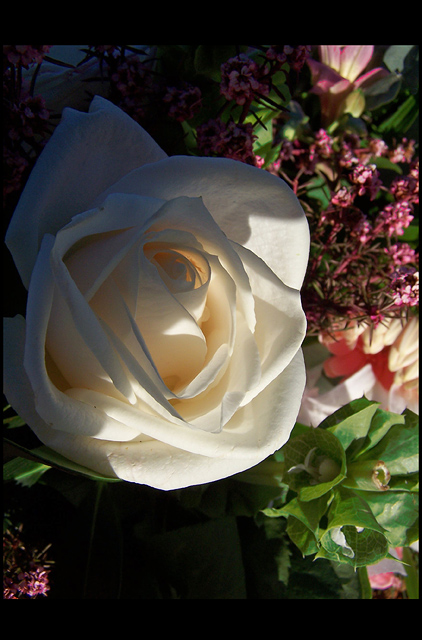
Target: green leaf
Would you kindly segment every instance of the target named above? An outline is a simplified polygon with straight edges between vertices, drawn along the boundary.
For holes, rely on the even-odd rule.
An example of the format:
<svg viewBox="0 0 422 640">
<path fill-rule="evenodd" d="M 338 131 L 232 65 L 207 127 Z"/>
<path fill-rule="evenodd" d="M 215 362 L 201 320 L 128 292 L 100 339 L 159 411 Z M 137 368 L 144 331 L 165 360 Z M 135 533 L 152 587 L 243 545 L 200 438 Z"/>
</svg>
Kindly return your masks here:
<svg viewBox="0 0 422 640">
<path fill-rule="evenodd" d="M 380 403 L 370 401 L 363 397 L 352 401 L 329 416 L 319 425 L 319 428 L 327 430 L 338 438 L 345 449 L 355 440 L 365 437 L 370 429 L 372 419 Z"/>
<path fill-rule="evenodd" d="M 263 511 L 266 516 L 273 517 L 283 516 L 288 518 L 287 533 L 291 539 L 301 551 L 304 556 L 316 553 L 318 549 L 319 527 L 320 520 L 325 513 L 331 498 L 330 492 L 316 499 L 306 502 L 301 501 L 296 497 L 280 509 L 267 509 Z"/>
<path fill-rule="evenodd" d="M 378 491 L 361 493 L 358 491 L 355 493 L 364 497 L 378 523 L 384 528 L 386 536 L 391 547 L 402 546 L 407 546 L 418 540 L 418 530 L 417 532 L 419 499 L 417 494 L 410 492 L 398 492 L 389 490 L 385 492 Z"/>
<path fill-rule="evenodd" d="M 419 237 L 419 225 L 414 224 L 410 224 L 404 231 L 401 237 L 400 238 L 401 241 L 406 242 L 414 242 L 418 241 Z"/>
<path fill-rule="evenodd" d="M 45 472 L 49 470 L 51 467 L 42 463 L 18 457 L 6 462 L 3 466 L 3 481 L 6 482 L 14 480 L 23 486 L 29 487 L 35 484 Z"/>
<path fill-rule="evenodd" d="M 400 89 L 402 80 L 401 75 L 395 73 L 391 73 L 377 82 L 362 90 L 365 98 L 365 109 L 373 110 L 391 102 L 396 98 Z"/>
<path fill-rule="evenodd" d="M 323 209 L 327 208 L 331 201 L 331 192 L 325 180 L 322 176 L 317 176 L 310 181 L 307 190 L 307 197 L 315 199 L 320 202 Z"/>
<path fill-rule="evenodd" d="M 345 478 L 346 472 L 346 463 L 344 450 L 336 436 L 327 431 L 320 429 L 309 428 L 306 433 L 290 439 L 283 449 L 285 468 L 283 480 L 294 491 L 298 492 L 300 500 L 306 501 L 316 499 L 328 492 Z M 303 465 L 309 467 L 309 471 L 302 469 Z M 325 478 L 325 469 L 329 469 L 327 478 Z"/>
<path fill-rule="evenodd" d="M 378 562 L 388 554 L 388 542 L 384 532 L 384 528 L 378 523 L 366 501 L 354 492 L 341 488 L 335 490 L 335 496 L 328 513 L 328 523 L 327 528 L 320 539 L 321 547 L 315 557 L 322 557 L 349 564 L 355 568 Z"/>
<path fill-rule="evenodd" d="M 359 456 L 359 460 L 376 459 L 382 460 L 387 466 L 392 475 L 400 475 L 417 472 L 419 468 L 419 436 L 418 423 L 411 417 L 407 414 L 408 418 L 404 424 L 394 424 L 376 446 L 368 450 L 363 454 Z"/>
<path fill-rule="evenodd" d="M 362 446 L 359 450 L 358 455 L 361 456 L 374 447 L 377 443 L 381 441 L 393 425 L 399 424 L 403 425 L 405 421 L 404 415 L 402 415 L 390 412 L 377 408 L 373 417 L 365 440 Z M 371 454 L 371 458 L 376 458 L 375 454 Z"/>
<path fill-rule="evenodd" d="M 289 518 L 286 531 L 292 541 L 300 550 L 303 556 L 308 556 L 317 553 L 319 547 L 317 539 L 314 533 L 301 521 L 293 517 Z"/>
<path fill-rule="evenodd" d="M 122 479 L 103 476 L 66 458 L 53 450 L 43 445 L 33 449 L 29 449 L 20 445 L 8 438 L 4 438 L 4 442 L 10 444 L 17 449 L 22 451 L 26 456 L 35 461 L 53 467 L 90 478 L 94 480 L 100 480 L 106 482 L 122 482 Z"/>
<path fill-rule="evenodd" d="M 394 113 L 381 123 L 378 127 L 378 131 L 382 134 L 393 132 L 397 135 L 406 133 L 417 119 L 419 114 L 419 107 L 418 96 L 410 95 L 397 109 Z"/>
</svg>

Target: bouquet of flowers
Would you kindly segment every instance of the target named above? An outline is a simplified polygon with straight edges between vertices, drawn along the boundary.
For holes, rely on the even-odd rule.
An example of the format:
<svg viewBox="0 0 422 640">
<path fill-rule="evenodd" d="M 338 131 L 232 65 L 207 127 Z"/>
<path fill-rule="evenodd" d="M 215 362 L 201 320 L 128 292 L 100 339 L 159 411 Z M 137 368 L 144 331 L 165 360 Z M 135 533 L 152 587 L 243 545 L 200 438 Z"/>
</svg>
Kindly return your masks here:
<svg viewBox="0 0 422 640">
<path fill-rule="evenodd" d="M 417 45 L 3 45 L 4 147 L 3 153 L 7 275 L 4 332 L 4 427 L 6 488 L 4 598 L 187 599 L 323 599 L 418 598 L 418 400 L 419 266 L 418 49 Z"/>
</svg>

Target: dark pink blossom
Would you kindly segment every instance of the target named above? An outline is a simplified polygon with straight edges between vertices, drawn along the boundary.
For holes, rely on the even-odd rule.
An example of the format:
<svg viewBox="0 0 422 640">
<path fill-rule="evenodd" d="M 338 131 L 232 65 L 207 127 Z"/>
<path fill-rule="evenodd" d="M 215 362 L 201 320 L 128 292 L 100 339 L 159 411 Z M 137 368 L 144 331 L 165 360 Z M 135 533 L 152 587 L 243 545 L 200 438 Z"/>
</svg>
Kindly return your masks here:
<svg viewBox="0 0 422 640">
<path fill-rule="evenodd" d="M 228 100 L 234 100 L 238 105 L 243 105 L 251 102 L 257 94 L 268 95 L 269 91 L 269 86 L 263 68 L 243 53 L 230 59 L 221 66 L 221 78 L 220 89 L 221 93 Z"/>
<path fill-rule="evenodd" d="M 202 104 L 202 95 L 200 89 L 191 85 L 189 85 L 183 88 L 167 87 L 167 92 L 162 100 L 170 105 L 168 112 L 169 116 L 181 122 L 191 119 L 199 110 Z"/>
<path fill-rule="evenodd" d="M 35 63 L 39 64 L 43 61 L 44 57 L 49 51 L 52 45 L 3 45 L 3 58 L 7 60 L 8 63 L 18 66 L 19 65 L 27 69 L 31 64 Z"/>
<path fill-rule="evenodd" d="M 403 200 L 386 206 L 378 215 L 376 220 L 375 225 L 384 231 L 390 237 L 394 235 L 403 235 L 404 229 L 408 227 L 414 216 L 412 215 L 413 211 L 411 206 L 407 201 Z"/>
<path fill-rule="evenodd" d="M 360 163 L 353 169 L 351 176 L 351 181 L 358 186 L 358 195 L 369 195 L 370 199 L 374 199 L 382 185 L 382 183 L 379 177 L 379 173 L 374 165 L 367 165 Z"/>
<path fill-rule="evenodd" d="M 399 307 L 404 305 L 411 307 L 419 305 L 419 273 L 416 269 L 409 267 L 400 267 L 393 273 L 392 280 L 392 292 L 394 304 Z"/>
<path fill-rule="evenodd" d="M 356 192 L 351 188 L 345 186 L 341 186 L 339 190 L 335 192 L 331 199 L 331 204 L 342 207 L 347 207 L 351 206 L 355 198 Z"/>
<path fill-rule="evenodd" d="M 225 123 L 219 119 L 211 120 L 197 128 L 197 142 L 199 151 L 204 155 L 209 156 L 217 156 L 230 158 L 251 164 L 255 164 L 253 149 L 254 134 L 252 125 L 249 123 L 237 123 L 233 121 Z"/>
</svg>

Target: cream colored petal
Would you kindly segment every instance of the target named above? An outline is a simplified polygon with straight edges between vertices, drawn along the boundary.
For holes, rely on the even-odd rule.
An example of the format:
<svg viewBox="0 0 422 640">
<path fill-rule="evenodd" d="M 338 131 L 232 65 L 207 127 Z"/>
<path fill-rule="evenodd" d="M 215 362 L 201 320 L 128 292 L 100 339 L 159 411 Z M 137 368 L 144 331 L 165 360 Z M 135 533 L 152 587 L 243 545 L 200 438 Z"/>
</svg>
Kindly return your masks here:
<svg viewBox="0 0 422 640">
<path fill-rule="evenodd" d="M 248 275 L 255 302 L 256 328 L 254 335 L 261 359 L 261 378 L 258 385 L 248 391 L 243 402 L 246 403 L 258 393 L 286 367 L 300 348 L 306 333 L 306 319 L 303 311 L 299 292 L 286 286 L 268 267 L 264 262 L 248 250 L 233 243 L 233 246 L 241 258 Z"/>
<path fill-rule="evenodd" d="M 43 240 L 38 258 L 32 276 L 28 296 L 25 342 L 23 364 L 31 388 L 36 412 L 49 427 L 75 434 L 81 433 L 85 435 L 96 436 L 106 430 L 109 438 L 112 430 L 116 439 L 124 440 L 133 438 L 137 433 L 136 427 L 115 422 L 111 419 L 105 424 L 104 415 L 94 408 L 74 400 L 69 397 L 54 384 L 47 369 L 45 342 L 49 317 L 53 299 L 54 281 L 50 264 L 50 255 L 55 240 L 52 236 L 46 235 Z"/>
<path fill-rule="evenodd" d="M 227 237 L 248 248 L 262 258 L 277 275 L 289 286 L 296 288 L 301 287 L 306 270 L 309 253 L 309 227 L 304 213 L 295 195 L 283 180 L 261 169 L 231 159 L 175 156 L 144 167 L 130 173 L 97 198 L 100 205 L 108 193 L 121 192 L 170 199 L 180 196 L 201 197 L 206 208 Z"/>
<path fill-rule="evenodd" d="M 6 235 L 6 244 L 11 252 L 24 285 L 28 287 L 31 273 L 37 256 L 43 235 L 49 233 L 54 235 L 76 215 L 92 207 L 96 197 L 111 185 L 132 170 L 146 163 L 153 163 L 167 156 L 143 128 L 120 109 L 107 100 L 96 96 L 91 104 L 89 113 L 83 113 L 65 108 L 62 119 L 40 156 L 30 176 L 14 213 Z"/>
</svg>

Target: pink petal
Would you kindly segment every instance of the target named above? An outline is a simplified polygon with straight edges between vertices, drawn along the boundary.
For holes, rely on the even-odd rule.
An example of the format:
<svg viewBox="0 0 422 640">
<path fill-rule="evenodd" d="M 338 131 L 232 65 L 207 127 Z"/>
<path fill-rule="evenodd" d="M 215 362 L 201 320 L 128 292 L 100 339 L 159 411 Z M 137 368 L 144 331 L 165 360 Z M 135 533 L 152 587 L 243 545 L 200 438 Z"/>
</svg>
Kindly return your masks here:
<svg viewBox="0 0 422 640">
<path fill-rule="evenodd" d="M 383 78 L 388 76 L 389 72 L 385 69 L 381 68 L 373 69 L 362 75 L 353 83 L 355 87 L 365 88 L 370 86 L 374 84 Z"/>
<path fill-rule="evenodd" d="M 373 45 L 348 45 L 341 51 L 340 72 L 341 76 L 353 82 L 361 74 L 372 58 L 374 47 Z"/>
<path fill-rule="evenodd" d="M 319 45 L 319 53 L 321 62 L 327 65 L 333 69 L 338 72 L 340 71 L 341 49 L 340 45 Z"/>
</svg>

